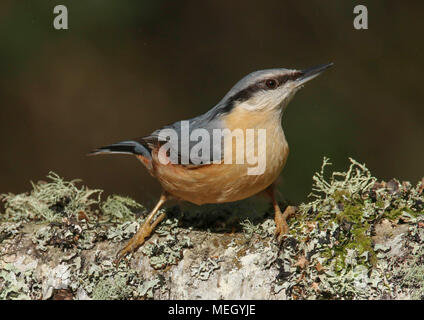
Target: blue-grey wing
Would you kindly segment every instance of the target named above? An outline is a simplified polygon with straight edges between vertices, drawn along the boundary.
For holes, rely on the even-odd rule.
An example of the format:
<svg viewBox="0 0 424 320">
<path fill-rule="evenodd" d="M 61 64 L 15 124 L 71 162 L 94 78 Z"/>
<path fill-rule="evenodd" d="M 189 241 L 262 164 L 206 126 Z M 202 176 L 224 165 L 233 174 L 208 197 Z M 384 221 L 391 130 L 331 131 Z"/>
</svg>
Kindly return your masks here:
<svg viewBox="0 0 424 320">
<path fill-rule="evenodd" d="M 204 165 L 212 163 L 213 160 L 222 159 L 222 149 L 223 141 L 221 132 L 222 126 L 219 118 L 214 118 L 210 119 L 207 114 L 187 120 L 179 121 L 157 130 L 140 140 L 151 149 L 159 147 L 166 147 L 168 156 L 172 162 L 176 161 L 179 165 Z"/>
</svg>

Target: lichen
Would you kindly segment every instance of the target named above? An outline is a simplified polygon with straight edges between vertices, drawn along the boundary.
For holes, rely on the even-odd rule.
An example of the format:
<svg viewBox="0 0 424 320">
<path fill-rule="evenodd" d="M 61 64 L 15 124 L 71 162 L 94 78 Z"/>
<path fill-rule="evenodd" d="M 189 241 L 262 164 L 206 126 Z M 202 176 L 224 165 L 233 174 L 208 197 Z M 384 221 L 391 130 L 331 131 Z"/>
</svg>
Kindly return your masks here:
<svg viewBox="0 0 424 320">
<path fill-rule="evenodd" d="M 328 181 L 325 177 L 325 169 L 330 163 L 325 157 L 320 172 L 314 175 L 311 196 L 316 200 L 299 205 L 300 209 L 290 228 L 292 236 L 298 240 L 303 248 L 302 255 L 307 257 L 309 266 L 305 271 L 309 274 L 290 288 L 296 288 L 296 292 L 291 294 L 298 298 L 309 296 L 332 298 L 360 298 L 376 296 L 378 292 L 386 292 L 385 276 L 381 269 L 375 268 L 377 264 L 377 257 L 373 245 L 372 235 L 374 226 L 383 218 L 395 220 L 404 217 L 410 221 L 416 217 L 423 214 L 420 204 L 423 198 L 419 183 L 415 189 L 409 184 L 392 180 L 388 183 L 378 183 L 376 179 L 365 166 L 352 159 L 351 164 L 346 172 L 334 172 Z M 294 273 L 288 278 L 292 280 L 299 275 Z M 316 270 L 318 264 L 321 271 Z"/>
<path fill-rule="evenodd" d="M 36 299 L 40 298 L 41 286 L 40 280 L 34 275 L 34 269 L 37 264 L 22 265 L 21 261 L 17 261 L 20 268 L 11 264 L 7 264 L 2 268 L 0 270 L 0 300 L 11 299 L 21 300 Z"/>
<path fill-rule="evenodd" d="M 161 225 L 156 232 L 159 236 L 159 238 L 143 246 L 142 251 L 144 254 L 150 258 L 150 265 L 155 269 L 162 269 L 168 267 L 168 266 L 177 264 L 183 257 L 183 250 L 192 247 L 191 239 L 186 235 L 184 235 L 186 232 L 177 227 L 178 223 L 178 219 L 168 219 L 161 224 Z"/>
<path fill-rule="evenodd" d="M 2 222 L 0 225 L 0 243 L 4 240 L 10 237 L 12 237 L 18 234 L 19 230 L 22 226 L 22 222 Z"/>
<path fill-rule="evenodd" d="M 260 237 L 264 239 L 269 237 L 273 237 L 275 229 L 275 225 L 273 221 L 269 219 L 266 220 L 262 223 L 254 224 L 249 220 L 247 219 L 240 223 L 241 227 L 242 226 L 245 237 L 249 240 L 256 234 L 260 236 Z"/>
<path fill-rule="evenodd" d="M 130 198 L 117 195 L 110 196 L 102 203 L 101 208 L 105 217 L 114 222 L 119 221 L 134 221 L 136 217 L 136 214 L 141 214 L 146 213 L 145 207 L 138 203 L 134 200 Z"/>
<path fill-rule="evenodd" d="M 53 298 L 57 290 L 70 288 L 70 295 L 90 299 L 120 299 L 151 298 L 154 291 L 158 286 L 158 282 L 149 278 L 145 284 L 141 273 L 129 267 L 127 263 L 121 263 L 119 267 L 112 265 L 113 255 L 106 259 L 96 258 L 95 263 L 82 267 L 81 257 L 85 251 L 91 249 L 104 240 L 118 242 L 131 238 L 138 228 L 137 215 L 145 213 L 145 208 L 132 199 L 115 195 L 109 196 L 103 203 L 100 197 L 103 191 L 77 185 L 80 180 L 66 181 L 51 171 L 47 177 L 49 182 L 32 183 L 32 190 L 28 193 L 14 195 L 10 193 L 1 195 L 6 211 L 0 217 L 0 243 L 4 242 L 13 243 L 13 237 L 17 235 L 25 222 L 35 222 L 38 226 L 34 230 L 30 238 L 39 255 L 48 257 L 50 251 L 55 247 L 63 253 L 63 263 L 50 270 L 48 278 L 43 280 L 43 288 L 36 289 L 31 273 L 23 273 L 10 264 L 0 264 L 0 299 L 12 299 Z M 183 237 L 181 242 L 182 248 L 190 245 L 189 240 Z M 168 222 L 160 228 L 166 233 Z M 166 264 L 177 262 L 167 258 Z M 178 247 L 174 247 L 174 252 L 179 251 Z M 0 249 L 5 250 L 5 246 Z"/>
<path fill-rule="evenodd" d="M 103 277 L 98 281 L 92 290 L 92 296 L 91 294 L 92 299 L 97 300 L 117 300 L 128 299 L 131 297 L 131 293 L 130 286 L 127 285 L 127 278 L 122 275 L 118 274 L 114 276 Z"/>
<path fill-rule="evenodd" d="M 73 267 L 73 272 L 71 289 L 78 290 L 90 298 L 96 300 L 112 300 L 135 299 L 153 298 L 154 290 L 159 289 L 159 282 L 164 289 L 164 284 L 160 280 L 160 276 L 153 279 L 145 279 L 142 272 L 130 268 L 126 265 L 115 266 L 108 260 L 102 260 L 99 264 L 90 266 L 86 268 Z"/>
<path fill-rule="evenodd" d="M 264 222 L 256 225 L 248 221 L 242 223 L 246 238 L 251 240 L 255 235 L 266 240 L 252 247 L 269 257 L 268 263 L 263 264 L 267 267 L 275 263 L 281 272 L 277 277 L 274 290 L 278 292 L 285 291 L 286 296 L 294 299 L 315 298 L 340 298 L 349 299 L 377 297 L 391 292 L 388 282 L 388 276 L 381 267 L 380 258 L 374 246 L 373 238 L 375 226 L 384 219 L 389 219 L 394 225 L 400 221 L 415 224 L 424 219 L 423 199 L 423 180 L 414 187 L 408 182 L 401 183 L 394 179 L 388 182 L 379 182 L 364 165 L 350 158 L 351 164 L 346 172 L 333 172 L 327 180 L 325 171 L 330 164 L 329 159 L 324 158 L 321 170 L 314 175 L 311 197 L 312 201 L 300 205 L 295 217 L 289 221 L 290 231 L 278 249 L 271 245 L 263 245 L 270 240 L 273 229 L 272 222 L 268 225 Z M 420 274 L 419 270 L 413 269 L 409 274 Z"/>
<path fill-rule="evenodd" d="M 352 159 L 347 172 L 337 172 L 327 175 L 326 170 L 330 163 L 325 157 L 321 170 L 314 175 L 310 201 L 300 204 L 295 216 L 289 219 L 289 232 L 280 244 L 274 237 L 275 225 L 273 219 L 257 219 L 258 207 L 233 204 L 222 209 L 211 205 L 206 213 L 196 210 L 161 209 L 160 213 L 167 212 L 168 217 L 158 227 L 154 235 L 134 254 L 116 266 L 112 262 L 119 247 L 133 236 L 146 214 L 145 208 L 130 198 L 113 195 L 102 201 L 101 190 L 80 186 L 76 180 L 68 182 L 53 172 L 48 175 L 48 182 L 33 183 L 30 193 L 1 195 L 6 211 L 0 215 L 0 299 L 58 299 L 64 296 L 76 299 L 150 299 L 167 291 L 171 275 L 177 270 L 183 272 L 193 286 L 207 285 L 215 279 L 214 274 L 230 274 L 234 281 L 244 281 L 250 271 L 255 270 L 255 275 L 272 275 L 270 288 L 267 292 L 283 299 L 333 299 L 422 298 L 424 294 L 423 244 L 424 240 L 424 179 L 416 185 L 395 180 L 379 182 L 364 165 Z M 230 293 L 241 291 L 229 287 L 230 282 L 222 280 L 221 285 Z M 181 261 L 187 257 L 196 262 L 182 265 Z M 262 217 L 271 214 L 273 209 L 261 210 Z M 244 230 L 242 234 L 236 234 L 235 222 Z M 210 238 L 210 244 L 203 242 Z"/>
<path fill-rule="evenodd" d="M 30 193 L 14 194 L 1 194 L 0 199 L 4 202 L 5 210 L 3 217 L 4 220 L 15 221 L 44 220 L 50 222 L 54 222 L 61 221 L 63 217 L 77 217 L 78 214 L 84 214 L 88 211 L 91 211 L 91 206 L 99 203 L 102 191 L 98 189 L 90 189 L 85 186 L 77 187 L 76 183 L 81 180 L 66 181 L 53 172 L 50 172 L 47 177 L 51 182 L 41 182 L 35 183 L 31 182 L 32 190 Z"/>
<path fill-rule="evenodd" d="M 199 279 L 204 281 L 208 280 L 212 273 L 216 270 L 220 268 L 219 262 L 222 261 L 218 258 L 210 258 L 210 257 L 203 261 L 198 265 L 191 268 L 191 276 Z"/>
</svg>

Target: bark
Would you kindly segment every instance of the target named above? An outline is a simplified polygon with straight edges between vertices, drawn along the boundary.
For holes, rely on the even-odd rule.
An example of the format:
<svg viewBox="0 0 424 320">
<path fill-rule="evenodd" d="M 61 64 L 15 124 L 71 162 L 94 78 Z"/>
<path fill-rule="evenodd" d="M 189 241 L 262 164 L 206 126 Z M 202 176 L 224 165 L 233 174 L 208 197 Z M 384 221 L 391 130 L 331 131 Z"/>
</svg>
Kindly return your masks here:
<svg viewBox="0 0 424 320">
<path fill-rule="evenodd" d="M 35 239 L 47 225 L 34 223 L 19 224 L 13 234 L 3 234 L 3 240 L 0 247 L 0 290 L 4 298 L 59 299 L 143 299 L 147 298 L 162 299 L 279 299 L 296 298 L 296 282 L 291 290 L 287 290 L 289 278 L 288 273 L 295 272 L 299 277 L 306 276 L 308 268 L 318 268 L 309 264 L 309 257 L 297 255 L 297 261 L 290 267 L 285 269 L 282 254 L 289 249 L 287 242 L 279 246 L 265 226 L 271 226 L 273 220 L 267 220 L 262 225 L 264 233 L 217 233 L 205 231 L 196 231 L 178 228 L 163 228 L 162 235 L 156 233 L 145 246 L 154 248 L 155 243 L 159 244 L 154 250 L 159 251 L 173 246 L 177 248 L 172 254 L 177 256 L 176 261 L 169 257 L 163 259 L 163 266 L 157 259 L 163 252 L 149 252 L 143 247 L 116 268 L 111 262 L 124 242 L 113 239 L 96 240 L 91 248 L 80 249 L 77 245 L 60 244 L 59 235 L 43 248 Z M 394 227 L 386 220 L 378 225 L 374 240 L 375 244 L 385 247 L 390 253 L 387 259 L 394 260 L 407 255 L 405 244 L 410 225 L 404 224 Z M 392 292 L 391 296 L 382 291 L 380 295 L 373 298 L 411 298 L 411 294 L 403 292 Z M 128 223 L 128 227 L 135 227 L 137 223 Z"/>
</svg>

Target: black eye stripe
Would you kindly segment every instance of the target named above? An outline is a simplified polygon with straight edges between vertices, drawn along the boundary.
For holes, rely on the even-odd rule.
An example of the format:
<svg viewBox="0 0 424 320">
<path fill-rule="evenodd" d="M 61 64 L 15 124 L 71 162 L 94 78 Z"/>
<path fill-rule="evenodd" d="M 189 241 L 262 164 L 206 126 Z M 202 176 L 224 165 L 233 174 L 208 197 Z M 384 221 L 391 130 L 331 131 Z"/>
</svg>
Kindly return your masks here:
<svg viewBox="0 0 424 320">
<path fill-rule="evenodd" d="M 220 113 L 224 113 L 229 112 L 233 108 L 236 101 L 240 103 L 248 100 L 257 92 L 261 90 L 273 90 L 266 86 L 266 80 L 276 80 L 278 84 L 276 87 L 280 86 L 290 80 L 295 80 L 304 74 L 299 71 L 297 71 L 290 74 L 284 75 L 278 77 L 263 79 L 249 86 L 230 97 L 227 101 L 224 107 L 220 109 Z"/>
<path fill-rule="evenodd" d="M 259 84 L 259 89 L 261 84 L 265 84 L 264 88 L 267 89 L 274 89 L 279 86 L 280 86 L 290 80 L 292 81 L 297 79 L 298 78 L 304 74 L 301 72 L 296 72 L 289 74 L 280 76 L 278 77 L 266 79 L 262 81 L 261 81 L 257 84 L 253 85 L 255 86 Z M 276 82 L 276 86 L 275 87 L 271 86 L 271 88 L 268 84 L 269 81 L 274 81 Z"/>
<path fill-rule="evenodd" d="M 252 95 L 258 91 L 265 89 L 268 89 L 265 83 L 269 80 L 273 80 L 277 81 L 277 86 L 279 86 L 285 83 L 290 80 L 295 80 L 301 76 L 303 75 L 303 73 L 299 71 L 298 72 L 294 72 L 290 74 L 284 75 L 278 77 L 261 80 L 249 86 L 243 90 L 242 90 L 230 98 L 230 100 L 234 101 L 238 101 L 242 102 L 248 100 Z"/>
<path fill-rule="evenodd" d="M 303 75 L 303 73 L 299 71 L 300 72 L 296 72 L 286 75 L 280 76 L 274 79 L 277 80 L 278 84 L 279 85 L 283 84 L 290 80 L 292 81 L 297 79 L 298 78 Z"/>
</svg>

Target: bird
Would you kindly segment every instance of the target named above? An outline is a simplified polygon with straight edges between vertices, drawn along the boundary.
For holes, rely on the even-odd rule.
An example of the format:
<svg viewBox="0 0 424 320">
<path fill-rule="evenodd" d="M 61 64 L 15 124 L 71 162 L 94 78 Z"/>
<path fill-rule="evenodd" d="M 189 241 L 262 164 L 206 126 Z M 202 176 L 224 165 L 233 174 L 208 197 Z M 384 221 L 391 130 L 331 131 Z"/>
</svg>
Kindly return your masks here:
<svg viewBox="0 0 424 320">
<path fill-rule="evenodd" d="M 328 63 L 305 69 L 295 69 L 277 68 L 255 71 L 240 79 L 215 106 L 202 115 L 186 120 L 181 120 L 156 130 L 149 135 L 104 146 L 94 150 L 88 155 L 111 154 L 125 154 L 134 155 L 146 168 L 151 175 L 158 180 L 162 188 L 162 192 L 158 201 L 136 233 L 116 255 L 116 263 L 129 254 L 136 251 L 151 235 L 156 227 L 166 216 L 165 210 L 160 210 L 164 203 L 170 199 L 184 200 L 199 205 L 210 203 L 222 203 L 238 201 L 262 193 L 268 196 L 274 209 L 275 237 L 280 240 L 289 230 L 287 219 L 295 213 L 295 207 L 289 206 L 282 213 L 275 196 L 275 182 L 285 166 L 289 152 L 289 147 L 282 125 L 282 117 L 287 106 L 299 89 L 334 64 Z M 255 171 L 250 158 L 257 160 L 257 168 L 262 158 L 261 168 Z M 239 140 L 246 143 L 238 143 L 238 137 L 246 138 Z"/>
</svg>

